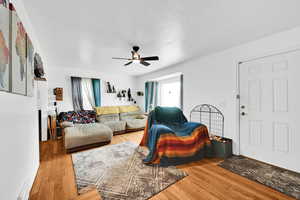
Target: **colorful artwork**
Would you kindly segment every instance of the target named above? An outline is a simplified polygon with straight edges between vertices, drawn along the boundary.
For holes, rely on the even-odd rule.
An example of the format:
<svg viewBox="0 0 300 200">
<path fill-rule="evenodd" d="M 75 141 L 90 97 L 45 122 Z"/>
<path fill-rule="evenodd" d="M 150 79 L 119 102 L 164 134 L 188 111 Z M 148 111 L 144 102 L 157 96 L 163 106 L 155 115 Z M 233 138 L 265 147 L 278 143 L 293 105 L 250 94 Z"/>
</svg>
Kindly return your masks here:
<svg viewBox="0 0 300 200">
<path fill-rule="evenodd" d="M 26 66 L 27 62 L 26 57 L 26 32 L 21 21 L 20 20 L 16 12 L 13 7 L 14 6 L 10 6 L 12 11 L 12 34 L 12 50 L 11 48 L 12 54 L 12 92 L 18 94 L 26 95 Z"/>
<path fill-rule="evenodd" d="M 27 96 L 33 97 L 34 79 L 34 48 L 32 43 L 29 37 L 27 35 Z"/>
<path fill-rule="evenodd" d="M 17 14 L 13 4 L 9 3 L 8 4 L 8 0 L 0 0 L 0 91 L 5 91 L 28 96 L 33 96 L 34 81 L 35 54 L 33 45 L 31 39 L 29 38 L 21 21 Z M 42 66 L 41 60 L 38 64 Z M 39 70 L 43 73 L 43 69 Z"/>
<path fill-rule="evenodd" d="M 17 32 L 17 36 L 15 46 L 18 57 L 19 55 L 20 69 L 20 79 L 23 81 L 25 77 L 26 59 L 26 32 L 23 26 L 22 22 L 18 21 L 20 22 L 17 22 L 17 28 L 18 26 Z"/>
<path fill-rule="evenodd" d="M 6 6 L 6 2 L 2 0 L 3 1 L 0 0 L 0 49 L 0 91 L 9 91 L 9 10 L 4 6 Z"/>
<path fill-rule="evenodd" d="M 0 0 L 0 5 L 1 5 L 7 8 L 7 1 L 5 0 Z"/>
</svg>

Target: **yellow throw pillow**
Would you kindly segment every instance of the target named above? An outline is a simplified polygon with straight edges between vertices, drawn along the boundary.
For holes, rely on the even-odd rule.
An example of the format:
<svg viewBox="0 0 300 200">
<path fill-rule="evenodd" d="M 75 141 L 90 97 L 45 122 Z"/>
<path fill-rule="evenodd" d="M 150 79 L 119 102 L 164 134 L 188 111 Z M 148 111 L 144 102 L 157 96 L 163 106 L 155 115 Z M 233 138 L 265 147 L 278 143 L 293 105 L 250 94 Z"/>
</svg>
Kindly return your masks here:
<svg viewBox="0 0 300 200">
<path fill-rule="evenodd" d="M 96 107 L 94 108 L 95 110 L 97 115 L 110 114 L 119 114 L 120 112 L 119 107 L 117 106 L 104 106 L 100 107 Z"/>
<path fill-rule="evenodd" d="M 139 106 L 134 105 L 130 105 L 128 106 L 119 106 L 120 112 L 120 113 L 133 112 L 140 111 L 140 110 Z"/>
</svg>

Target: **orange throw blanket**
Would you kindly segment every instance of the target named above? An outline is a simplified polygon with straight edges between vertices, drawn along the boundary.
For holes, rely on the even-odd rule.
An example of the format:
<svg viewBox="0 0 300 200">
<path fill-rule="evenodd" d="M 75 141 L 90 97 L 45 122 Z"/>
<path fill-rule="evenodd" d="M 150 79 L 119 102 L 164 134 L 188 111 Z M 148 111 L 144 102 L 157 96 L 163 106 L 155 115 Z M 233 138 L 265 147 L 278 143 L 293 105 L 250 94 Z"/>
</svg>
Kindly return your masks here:
<svg viewBox="0 0 300 200">
<path fill-rule="evenodd" d="M 150 164 L 159 164 L 162 157 L 173 158 L 183 158 L 193 156 L 201 150 L 205 151 L 205 147 L 211 143 L 209 137 L 208 131 L 206 126 L 200 125 L 196 128 L 195 128 L 191 134 L 184 136 L 177 136 L 173 131 L 161 133 L 156 141 L 155 148 L 151 148 L 151 145 L 149 145 L 149 140 L 151 140 L 150 134 L 158 134 L 153 132 L 153 130 L 150 131 L 149 126 L 149 122 L 147 122 L 142 140 L 139 146 L 146 146 L 149 148 L 150 152 L 148 156 L 144 161 L 145 163 Z M 164 125 L 159 125 L 162 126 Z"/>
</svg>

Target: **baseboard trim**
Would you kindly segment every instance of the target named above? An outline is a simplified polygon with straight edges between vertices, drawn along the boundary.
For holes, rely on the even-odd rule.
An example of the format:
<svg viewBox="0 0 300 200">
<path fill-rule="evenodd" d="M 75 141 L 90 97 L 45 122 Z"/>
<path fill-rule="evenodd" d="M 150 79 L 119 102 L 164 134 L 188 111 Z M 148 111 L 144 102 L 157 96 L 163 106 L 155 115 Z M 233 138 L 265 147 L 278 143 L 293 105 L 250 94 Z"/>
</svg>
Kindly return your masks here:
<svg viewBox="0 0 300 200">
<path fill-rule="evenodd" d="M 39 163 L 37 167 L 36 166 L 35 175 L 34 173 L 30 181 L 29 182 L 28 186 L 29 186 L 26 193 L 25 199 L 28 200 L 29 200 L 30 194 L 31 194 L 32 186 L 34 185 L 35 181 L 37 178 L 38 172 L 40 168 L 40 160 Z"/>
</svg>

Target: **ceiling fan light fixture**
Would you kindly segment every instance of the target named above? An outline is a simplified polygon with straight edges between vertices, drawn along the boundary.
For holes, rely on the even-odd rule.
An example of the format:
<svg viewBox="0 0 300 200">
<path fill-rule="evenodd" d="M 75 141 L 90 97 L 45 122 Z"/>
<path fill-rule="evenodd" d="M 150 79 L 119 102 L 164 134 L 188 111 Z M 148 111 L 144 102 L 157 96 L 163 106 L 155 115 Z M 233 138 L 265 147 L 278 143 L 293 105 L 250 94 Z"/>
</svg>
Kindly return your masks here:
<svg viewBox="0 0 300 200">
<path fill-rule="evenodd" d="M 142 65 L 147 67 L 148 66 L 151 64 L 147 61 L 158 61 L 159 59 L 159 57 L 157 56 L 143 57 L 142 58 L 138 52 L 139 48 L 138 46 L 133 46 L 133 51 L 131 51 L 132 57 L 130 58 L 123 58 L 113 57 L 113 59 L 128 60 L 129 62 L 124 64 L 124 66 L 127 66 L 133 63 L 138 63 Z"/>
<path fill-rule="evenodd" d="M 134 58 L 133 63 L 138 64 L 136 63 L 140 63 L 140 60 L 136 59 L 135 60 Z"/>
<path fill-rule="evenodd" d="M 138 53 L 137 52 L 133 52 L 132 56 L 134 60 L 135 59 L 137 60 L 140 59 L 140 57 Z"/>
</svg>

